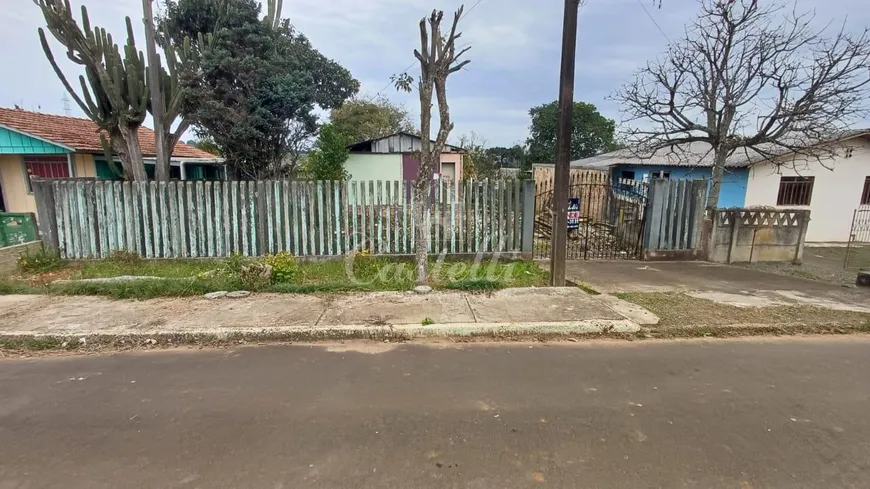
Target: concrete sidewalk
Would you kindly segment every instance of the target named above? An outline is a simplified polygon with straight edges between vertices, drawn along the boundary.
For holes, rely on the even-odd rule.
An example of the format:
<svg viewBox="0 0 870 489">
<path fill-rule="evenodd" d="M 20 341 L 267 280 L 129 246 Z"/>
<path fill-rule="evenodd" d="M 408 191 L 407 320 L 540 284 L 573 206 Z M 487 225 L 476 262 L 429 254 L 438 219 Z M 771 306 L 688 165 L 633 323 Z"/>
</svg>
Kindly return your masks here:
<svg viewBox="0 0 870 489">
<path fill-rule="evenodd" d="M 684 292 L 692 296 L 739 306 L 808 305 L 833 309 L 870 313 L 870 293 L 866 290 L 845 287 L 828 283 L 775 274 L 733 266 L 703 262 L 586 261 L 569 261 L 567 267 L 567 277 L 571 282 L 586 284 L 602 294 L 611 294 L 621 292 Z M 546 262 L 540 265 L 546 267 Z"/>
<path fill-rule="evenodd" d="M 381 292 L 325 295 L 257 294 L 241 299 L 168 298 L 142 301 L 114 300 L 90 296 L 60 296 L 16 295 L 0 296 L 0 335 L 12 336 L 23 335 L 66 336 L 145 334 L 222 334 L 260 332 L 271 333 L 312 331 L 322 333 L 326 331 L 359 332 L 369 335 L 381 332 L 403 332 L 413 336 L 469 335 L 496 332 L 532 333 L 537 332 L 581 333 L 640 331 L 638 322 L 654 323 L 657 319 L 636 306 L 627 303 L 600 300 L 576 288 L 515 288 L 484 294 L 453 292 L 434 292 L 422 295 L 411 292 Z"/>
</svg>

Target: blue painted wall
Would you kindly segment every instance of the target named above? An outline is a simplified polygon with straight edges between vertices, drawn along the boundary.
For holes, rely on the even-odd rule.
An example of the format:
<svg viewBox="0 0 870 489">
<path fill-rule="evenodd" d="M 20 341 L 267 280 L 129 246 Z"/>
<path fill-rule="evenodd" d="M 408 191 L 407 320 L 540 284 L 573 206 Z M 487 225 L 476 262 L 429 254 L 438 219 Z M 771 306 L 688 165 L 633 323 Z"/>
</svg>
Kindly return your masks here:
<svg viewBox="0 0 870 489">
<path fill-rule="evenodd" d="M 66 154 L 71 152 L 66 149 L 52 144 L 2 127 L 0 127 L 0 154 L 19 154 L 23 155 L 44 154 Z"/>
<path fill-rule="evenodd" d="M 614 165 L 612 169 L 612 175 L 614 179 L 621 177 L 623 171 L 635 171 L 634 180 L 643 180 L 645 176 L 663 171 L 670 174 L 669 179 L 701 179 L 710 180 L 712 172 L 711 167 L 693 167 L 628 165 Z M 719 208 L 744 207 L 749 172 L 747 168 L 727 168 L 722 183 L 719 200 Z"/>
</svg>

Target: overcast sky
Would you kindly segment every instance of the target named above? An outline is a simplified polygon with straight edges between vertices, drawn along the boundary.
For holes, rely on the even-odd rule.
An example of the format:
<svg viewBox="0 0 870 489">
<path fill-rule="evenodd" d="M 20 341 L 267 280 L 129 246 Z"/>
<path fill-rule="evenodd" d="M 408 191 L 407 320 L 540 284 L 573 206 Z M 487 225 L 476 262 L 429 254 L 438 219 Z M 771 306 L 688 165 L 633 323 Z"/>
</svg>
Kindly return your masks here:
<svg viewBox="0 0 870 489">
<path fill-rule="evenodd" d="M 468 55 L 473 62 L 448 80 L 448 94 L 455 127 L 451 140 L 472 131 L 485 138 L 490 146 L 519 144 L 528 136 L 528 108 L 555 100 L 558 94 L 559 55 L 563 2 L 557 0 L 465 0 L 467 15 L 461 22 L 462 42 L 473 46 Z M 418 20 L 436 7 L 452 13 L 463 1 L 459 0 L 284 0 L 283 14 L 326 55 L 342 63 L 361 83 L 361 93 L 372 95 L 379 92 L 404 105 L 417 117 L 418 112 L 416 94 L 400 94 L 388 86 L 390 75 L 404 70 L 414 61 L 412 51 L 419 42 Z M 578 37 L 575 99 L 594 103 L 604 115 L 620 121 L 619 107 L 606 98 L 649 59 L 663 52 L 669 40 L 678 38 L 699 9 L 695 0 L 664 0 L 660 9 L 653 0 L 588 0 L 580 13 Z M 44 56 L 35 31 L 44 23 L 39 9 L 31 0 L 3 0 L 4 8 L 0 10 L 2 58 L 7 69 L 0 79 L 0 106 L 11 107 L 14 103 L 31 110 L 64 114 L 63 89 Z M 797 0 L 799 10 L 815 10 L 820 25 L 833 21 L 837 26 L 846 18 L 848 27 L 854 31 L 870 24 L 870 11 L 863 0 Z M 141 0 L 85 0 L 93 24 L 104 26 L 118 38 L 124 35 L 124 15 L 141 18 Z M 75 66 L 65 61 L 64 67 L 72 81 L 79 75 Z M 80 109 L 71 101 L 71 114 L 82 117 Z M 55 44 L 56 57 L 61 61 L 66 54 Z M 644 6 L 665 33 L 660 32 L 643 8 Z M 144 49 L 144 39 L 139 28 L 137 43 Z M 70 0 L 77 10 L 83 0 Z"/>
</svg>

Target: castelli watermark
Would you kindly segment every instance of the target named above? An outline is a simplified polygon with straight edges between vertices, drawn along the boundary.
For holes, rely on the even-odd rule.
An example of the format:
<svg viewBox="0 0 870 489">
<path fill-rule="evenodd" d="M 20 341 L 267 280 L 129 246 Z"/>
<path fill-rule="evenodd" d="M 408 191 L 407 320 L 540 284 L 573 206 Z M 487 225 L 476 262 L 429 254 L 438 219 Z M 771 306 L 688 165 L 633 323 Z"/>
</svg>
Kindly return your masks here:
<svg viewBox="0 0 870 489">
<path fill-rule="evenodd" d="M 349 281 L 355 285 L 370 285 L 378 282 L 385 283 L 399 281 L 407 281 L 412 282 L 416 280 L 416 263 L 413 256 L 408 254 L 399 255 L 383 254 L 371 251 L 379 249 L 377 243 L 367 239 L 362 239 L 359 245 L 344 257 L 345 272 Z M 448 282 L 460 280 L 477 281 L 508 282 L 514 280 L 515 264 L 510 262 L 500 267 L 498 262 L 503 259 L 498 252 L 476 252 L 470 264 L 467 260 L 451 261 L 452 255 L 468 256 L 468 253 L 451 253 L 445 248 L 440 250 L 429 267 L 429 276 L 443 282 Z M 354 265 L 360 259 L 378 259 L 376 273 L 363 277 L 359 277 Z M 502 249 L 504 243 L 499 241 L 495 249 Z"/>
</svg>

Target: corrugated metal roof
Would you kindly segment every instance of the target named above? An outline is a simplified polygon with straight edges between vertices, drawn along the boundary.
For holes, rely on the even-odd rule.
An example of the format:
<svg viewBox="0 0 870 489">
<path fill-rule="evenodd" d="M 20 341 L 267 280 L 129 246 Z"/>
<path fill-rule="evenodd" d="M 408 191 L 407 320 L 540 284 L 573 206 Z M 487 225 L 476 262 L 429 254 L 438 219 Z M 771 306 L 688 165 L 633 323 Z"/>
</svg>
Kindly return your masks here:
<svg viewBox="0 0 870 489">
<path fill-rule="evenodd" d="M 401 131 L 395 133 L 376 138 L 355 143 L 348 146 L 351 151 L 381 153 L 400 153 L 417 151 L 421 150 L 421 143 L 422 139 L 417 135 L 407 132 Z M 455 152 L 462 151 L 462 148 L 448 144 L 444 146 L 446 150 Z"/>
<path fill-rule="evenodd" d="M 636 150 L 624 149 L 588 158 L 571 161 L 571 167 L 603 170 L 615 165 L 664 166 L 697 167 L 713 167 L 713 154 L 711 146 L 705 142 L 694 142 L 687 144 L 677 145 L 659 150 L 651 154 L 639 154 Z M 762 156 L 752 150 L 745 149 L 734 152 L 726 161 L 726 167 L 736 168 L 747 167 L 764 160 Z M 823 142 L 842 141 L 859 137 L 870 136 L 870 129 L 856 129 L 845 131 L 840 137 Z M 790 153 L 789 149 L 769 144 L 767 150 L 772 153 L 782 155 Z"/>
</svg>

